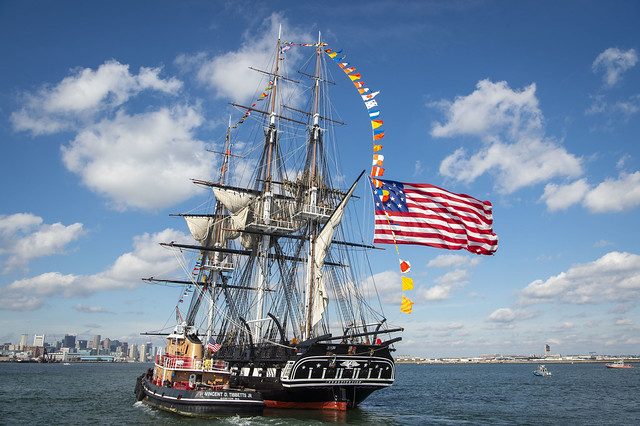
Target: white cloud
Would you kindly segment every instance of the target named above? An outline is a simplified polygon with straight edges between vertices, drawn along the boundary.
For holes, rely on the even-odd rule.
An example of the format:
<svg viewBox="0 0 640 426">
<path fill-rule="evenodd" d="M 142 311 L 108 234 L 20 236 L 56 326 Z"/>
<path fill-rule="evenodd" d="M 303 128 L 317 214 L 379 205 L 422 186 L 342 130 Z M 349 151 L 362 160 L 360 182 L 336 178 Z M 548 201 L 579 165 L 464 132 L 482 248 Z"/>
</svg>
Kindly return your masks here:
<svg viewBox="0 0 640 426">
<path fill-rule="evenodd" d="M 460 286 L 466 285 L 467 281 L 465 280 L 470 276 L 466 270 L 458 269 L 453 271 L 448 272 L 442 276 L 435 279 L 434 278 L 434 282 L 441 284 L 452 284 Z"/>
<path fill-rule="evenodd" d="M 89 306 L 82 304 L 78 304 L 72 307 L 78 312 L 87 313 L 113 313 L 108 311 L 103 307 L 99 306 Z"/>
<path fill-rule="evenodd" d="M 79 175 L 84 185 L 107 198 L 114 208 L 122 210 L 129 208 L 150 209 L 166 207 L 189 198 L 199 189 L 188 180 L 193 177 L 208 179 L 213 168 L 216 157 L 207 154 L 205 143 L 195 138 L 194 134 L 204 121 L 198 106 L 176 104 L 132 115 L 126 112 L 125 103 L 146 90 L 176 96 L 183 83 L 174 78 L 160 79 L 161 68 L 140 68 L 138 75 L 130 74 L 128 65 L 109 60 L 95 70 L 86 68 L 77 71 L 52 87 L 46 86 L 35 94 L 26 94 L 23 108 L 11 115 L 15 130 L 43 134 L 72 129 L 75 133 L 74 139 L 61 148 L 64 164 L 71 171 Z"/>
<path fill-rule="evenodd" d="M 414 177 L 417 176 L 421 175 L 423 172 L 423 168 L 422 164 L 420 160 L 416 160 L 415 162 L 413 175 Z"/>
<path fill-rule="evenodd" d="M 259 83 L 265 79 L 264 75 L 248 67 L 258 68 L 263 64 L 266 70 L 271 70 L 276 56 L 274 40 L 277 40 L 279 27 L 282 23 L 284 37 L 288 40 L 314 40 L 313 36 L 305 30 L 291 26 L 281 13 L 272 13 L 255 31 L 245 33 L 243 43 L 238 50 L 229 52 L 210 58 L 203 54 L 178 57 L 177 64 L 196 69 L 197 79 L 203 84 L 215 90 L 218 96 L 232 99 L 236 101 L 247 101 L 259 90 L 263 90 Z M 300 50 L 294 48 L 287 51 L 284 60 L 280 62 L 280 66 L 292 66 L 301 56 Z"/>
<path fill-rule="evenodd" d="M 361 290 L 365 297 L 371 298 L 379 295 L 380 299 L 383 303 L 398 304 L 401 300 L 400 294 L 402 289 L 401 275 L 393 271 L 384 271 L 366 279 L 361 286 Z M 375 281 L 375 287 L 373 284 Z"/>
<path fill-rule="evenodd" d="M 595 304 L 607 302 L 630 303 L 636 303 L 640 298 L 640 256 L 635 254 L 613 251 L 590 263 L 573 265 L 567 271 L 551 277 L 545 281 L 537 280 L 532 282 L 520 291 L 520 298 L 517 304 L 524 305 L 557 302 L 575 304 Z"/>
<path fill-rule="evenodd" d="M 620 158 L 616 164 L 616 168 L 621 169 L 623 169 L 625 165 L 625 163 L 632 159 L 632 158 L 629 154 L 625 154 Z"/>
<path fill-rule="evenodd" d="M 591 211 L 596 213 L 611 212 L 617 212 L 634 208 L 640 205 L 640 171 L 631 174 L 621 173 L 618 179 L 608 179 L 601 183 L 595 188 L 587 193 L 584 199 L 583 204 Z"/>
<path fill-rule="evenodd" d="M 638 57 L 637 52 L 633 49 L 623 51 L 617 48 L 608 48 L 595 59 L 592 65 L 593 72 L 603 71 L 603 80 L 606 86 L 610 87 L 619 82 L 623 73 L 634 66 L 635 66 L 638 61 Z"/>
<path fill-rule="evenodd" d="M 481 138 L 484 144 L 478 152 L 469 156 L 462 147 L 443 160 L 439 170 L 442 175 L 467 183 L 471 182 L 483 174 L 490 172 L 497 174 L 496 187 L 502 193 L 512 193 L 520 188 L 543 182 L 558 176 L 577 177 L 583 173 L 581 160 L 550 139 L 544 137 L 543 118 L 535 93 L 535 83 L 519 92 L 511 90 L 505 82 L 492 83 L 488 79 L 478 82 L 476 91 L 466 97 L 458 96 L 454 102 L 440 102 L 439 106 L 445 110 L 448 120 L 445 124 L 435 123 L 431 133 L 435 137 L 450 137 L 458 135 L 469 135 Z"/>
<path fill-rule="evenodd" d="M 582 200 L 589 189 L 589 186 L 585 179 L 580 179 L 570 184 L 564 185 L 559 185 L 550 183 L 545 186 L 544 192 L 541 198 L 546 204 L 549 211 L 565 210 L 572 205 L 578 203 Z"/>
<path fill-rule="evenodd" d="M 26 268 L 31 261 L 35 259 L 56 254 L 64 254 L 67 245 L 84 235 L 83 224 L 77 223 L 66 226 L 60 223 L 48 224 L 43 224 L 43 219 L 30 213 L 19 213 L 14 215 L 0 216 L 0 256 L 7 259 L 0 258 L 0 263 L 5 266 L 4 272 L 6 273 L 15 268 Z"/>
<path fill-rule="evenodd" d="M 204 142 L 194 139 L 193 132 L 204 120 L 196 108 L 187 106 L 177 106 L 170 109 L 164 108 L 157 111 L 129 116 L 119 111 L 111 121 L 106 119 L 79 132 L 73 141 L 62 149 L 64 163 L 69 170 L 79 175 L 86 186 L 110 199 L 117 209 L 131 208 L 150 209 L 165 207 L 189 198 L 199 189 L 188 180 L 193 177 L 207 178 L 213 168 L 214 157 L 207 154 Z"/>
<path fill-rule="evenodd" d="M 510 308 L 501 308 L 491 313 L 487 320 L 493 322 L 502 322 L 502 323 L 514 321 L 516 317 L 516 313 Z"/>
<path fill-rule="evenodd" d="M 172 229 L 167 229 L 155 234 L 145 234 L 134 237 L 134 250 L 122 255 L 105 271 L 91 275 L 85 275 L 63 274 L 59 272 L 47 272 L 35 277 L 18 280 L 4 287 L 0 299 L 0 309 L 29 310 L 40 308 L 47 297 L 87 297 L 99 292 L 117 290 L 131 290 L 143 285 L 141 279 L 154 271 L 166 271 L 175 269 L 176 263 L 174 253 L 158 244 L 160 242 L 175 241 L 187 239 L 191 242 L 191 237 Z"/>
<path fill-rule="evenodd" d="M 21 311 L 30 311 L 39 309 L 44 303 L 44 299 L 34 296 L 20 295 L 16 295 L 3 293 L 0 297 L 0 309 L 8 310 Z"/>
<path fill-rule="evenodd" d="M 7 216 L 5 215 L 0 216 L 0 233 L 7 236 L 16 233 L 19 231 L 27 231 L 39 225 L 43 222 L 43 219 L 30 213 L 19 213 Z"/>
<path fill-rule="evenodd" d="M 446 254 L 440 255 L 433 259 L 428 262 L 427 267 L 450 268 L 455 267 L 472 266 L 477 266 L 480 262 L 480 258 L 477 256 L 468 256 L 456 254 Z"/>
<path fill-rule="evenodd" d="M 491 322 L 498 323 L 505 325 L 510 325 L 518 321 L 530 319 L 538 316 L 538 313 L 526 311 L 526 310 L 506 308 L 499 308 L 490 314 L 486 319 L 487 322 Z"/>
<path fill-rule="evenodd" d="M 607 240 L 599 240 L 593 244 L 593 247 L 600 247 L 613 246 L 616 244 L 612 242 Z"/>
<path fill-rule="evenodd" d="M 564 148 L 560 147 L 549 141 L 537 140 L 526 140 L 522 139 L 514 144 L 508 144 L 496 141 L 475 154 L 467 158 L 464 149 L 459 149 L 442 161 L 439 170 L 442 175 L 462 181 L 466 183 L 470 183 L 483 174 L 492 171 L 497 173 L 496 188 L 500 193 L 509 194 L 523 187 L 543 182 L 558 176 L 576 177 L 582 174 L 581 160 L 566 152 Z"/>
<path fill-rule="evenodd" d="M 584 114 L 589 115 L 603 114 L 609 117 L 607 124 L 609 127 L 615 121 L 621 120 L 625 122 L 640 111 L 640 94 L 629 95 L 626 100 L 609 101 L 602 95 L 592 96 L 593 102 L 586 110 Z"/>
<path fill-rule="evenodd" d="M 140 68 L 138 75 L 131 74 L 128 66 L 114 60 L 103 63 L 96 71 L 88 68 L 78 70 L 72 75 L 65 78 L 54 87 L 45 86 L 36 94 L 25 94 L 25 107 L 12 114 L 11 118 L 15 129 L 19 131 L 30 131 L 34 134 L 47 134 L 74 127 L 79 120 L 86 119 L 95 113 L 106 108 L 113 108 L 123 104 L 131 97 L 145 90 L 149 89 L 175 95 L 182 86 L 181 82 L 175 79 L 163 80 L 159 77 L 160 68 Z"/>
<path fill-rule="evenodd" d="M 421 287 L 416 290 L 416 294 L 421 302 L 427 302 L 447 300 L 447 299 L 451 298 L 451 294 L 453 287 L 449 285 L 438 285 L 428 288 Z"/>
<path fill-rule="evenodd" d="M 609 178 L 595 187 L 589 186 L 585 179 L 581 179 L 570 184 L 565 185 L 547 184 L 541 198 L 546 204 L 550 211 L 563 210 L 574 204 L 580 203 L 593 213 L 601 213 L 618 212 L 632 209 L 640 205 L 640 171 L 630 174 L 622 172 L 617 179 Z"/>
<path fill-rule="evenodd" d="M 634 323 L 632 319 L 628 318 L 621 318 L 623 319 L 618 319 L 615 324 L 618 325 L 634 325 Z"/>
<path fill-rule="evenodd" d="M 468 283 L 467 279 L 469 275 L 466 270 L 459 269 L 451 271 L 433 280 L 437 285 L 427 288 L 421 287 L 416 290 L 417 300 L 422 302 L 439 301 L 445 300 L 452 297 L 452 292 L 458 289 L 464 288 Z"/>
<path fill-rule="evenodd" d="M 538 107 L 538 101 L 535 95 L 536 85 L 532 84 L 519 92 L 511 90 L 506 82 L 493 83 L 488 80 L 482 80 L 477 83 L 476 91 L 466 97 L 458 96 L 453 103 L 444 101 L 439 104 L 445 110 L 448 120 L 445 124 L 434 123 L 431 133 L 434 137 L 449 137 L 460 135 L 490 136 L 498 131 L 504 131 L 514 138 L 518 135 L 524 133 L 528 134 L 532 132 L 539 133 L 542 127 L 542 114 Z"/>
</svg>

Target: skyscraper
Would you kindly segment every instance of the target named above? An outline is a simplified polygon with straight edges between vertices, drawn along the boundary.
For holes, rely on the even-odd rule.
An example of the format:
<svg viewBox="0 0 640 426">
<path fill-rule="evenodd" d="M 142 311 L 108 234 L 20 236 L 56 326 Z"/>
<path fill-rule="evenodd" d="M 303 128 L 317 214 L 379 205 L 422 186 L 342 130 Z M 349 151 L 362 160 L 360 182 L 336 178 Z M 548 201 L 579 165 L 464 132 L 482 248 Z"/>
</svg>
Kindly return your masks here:
<svg viewBox="0 0 640 426">
<path fill-rule="evenodd" d="M 142 362 L 146 362 L 147 360 L 147 348 L 146 344 L 142 344 L 140 347 L 139 352 L 139 361 Z"/>
<path fill-rule="evenodd" d="M 28 334 L 22 334 L 20 342 L 19 347 L 20 350 L 24 349 L 25 346 L 27 346 Z"/>
<path fill-rule="evenodd" d="M 129 358 L 133 360 L 136 360 L 138 356 L 137 344 L 132 344 L 129 348 Z"/>
<path fill-rule="evenodd" d="M 101 339 L 101 335 L 94 335 L 91 347 L 93 349 L 98 349 L 100 345 Z"/>
<path fill-rule="evenodd" d="M 65 335 L 63 342 L 63 347 L 68 348 L 75 348 L 76 336 L 72 335 Z"/>
<path fill-rule="evenodd" d="M 34 337 L 33 346 L 39 347 L 43 347 L 45 342 L 45 336 L 44 334 L 40 335 L 35 334 Z"/>
</svg>

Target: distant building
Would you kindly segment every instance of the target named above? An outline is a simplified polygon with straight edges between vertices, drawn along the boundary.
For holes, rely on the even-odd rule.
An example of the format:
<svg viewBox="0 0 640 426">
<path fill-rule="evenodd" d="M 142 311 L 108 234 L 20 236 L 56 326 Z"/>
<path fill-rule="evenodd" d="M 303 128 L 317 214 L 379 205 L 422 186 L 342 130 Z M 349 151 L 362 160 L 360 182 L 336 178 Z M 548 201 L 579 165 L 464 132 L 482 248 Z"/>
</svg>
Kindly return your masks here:
<svg viewBox="0 0 640 426">
<path fill-rule="evenodd" d="M 157 356 L 162 356 L 164 353 L 163 348 L 160 346 L 155 346 L 154 349 L 154 359 Z"/>
<path fill-rule="evenodd" d="M 75 348 L 76 340 L 76 336 L 72 335 L 65 335 L 62 347 L 67 348 Z"/>
<path fill-rule="evenodd" d="M 19 346 L 19 349 L 22 350 L 27 346 L 28 334 L 22 334 Z"/>
<path fill-rule="evenodd" d="M 128 357 L 133 360 L 136 360 L 138 357 L 138 353 L 137 346 L 136 344 L 132 344 L 129 348 L 129 350 Z"/>
<path fill-rule="evenodd" d="M 80 340 L 80 339 L 76 341 L 76 349 L 82 350 L 86 350 L 87 348 L 87 340 Z"/>
<path fill-rule="evenodd" d="M 41 357 L 44 353 L 44 347 L 42 346 L 37 346 L 33 345 L 35 346 L 25 346 L 23 351 L 25 352 L 23 353 L 27 353 L 29 358 L 36 358 Z"/>
<path fill-rule="evenodd" d="M 34 337 L 33 346 L 42 347 L 46 346 L 45 345 L 45 336 L 44 334 L 40 335 L 35 334 Z"/>
<path fill-rule="evenodd" d="M 94 335 L 93 338 L 93 340 L 90 347 L 92 348 L 90 349 L 98 349 L 100 346 L 101 339 L 101 335 Z"/>
</svg>

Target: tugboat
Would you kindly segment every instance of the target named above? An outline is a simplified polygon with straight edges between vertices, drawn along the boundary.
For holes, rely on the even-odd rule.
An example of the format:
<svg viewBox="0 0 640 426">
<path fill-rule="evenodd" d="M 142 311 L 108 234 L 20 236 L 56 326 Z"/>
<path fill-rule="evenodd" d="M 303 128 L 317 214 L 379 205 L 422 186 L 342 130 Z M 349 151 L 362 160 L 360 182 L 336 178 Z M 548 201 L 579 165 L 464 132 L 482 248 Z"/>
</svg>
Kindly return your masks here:
<svg viewBox="0 0 640 426">
<path fill-rule="evenodd" d="M 184 324 L 177 327 L 174 332 L 168 336 L 166 354 L 156 356 L 155 367 L 138 377 L 135 389 L 137 399 L 157 408 L 189 416 L 228 415 L 262 415 L 265 404 L 260 393 L 250 389 L 229 386 L 229 378 L 231 374 L 226 363 L 222 362 L 213 363 L 211 359 L 204 359 L 204 352 L 202 343 L 192 328 Z"/>
</svg>

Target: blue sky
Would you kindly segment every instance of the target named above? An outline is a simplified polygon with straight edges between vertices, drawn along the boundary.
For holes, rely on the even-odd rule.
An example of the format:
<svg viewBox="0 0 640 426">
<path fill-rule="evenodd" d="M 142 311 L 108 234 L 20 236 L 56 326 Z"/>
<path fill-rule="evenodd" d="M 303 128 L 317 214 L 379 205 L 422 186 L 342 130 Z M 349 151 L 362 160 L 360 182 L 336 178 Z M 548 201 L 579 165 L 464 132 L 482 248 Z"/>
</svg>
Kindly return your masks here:
<svg viewBox="0 0 640 426">
<path fill-rule="evenodd" d="M 21 333 L 46 333 L 50 342 L 72 332 L 85 339 L 95 334 L 136 342 L 139 332 L 173 324 L 173 308 L 182 289 L 147 285 L 139 279 L 175 267 L 175 259 L 156 243 L 185 237 L 186 225 L 167 214 L 189 211 L 208 197 L 188 180 L 213 178 L 219 164 L 206 150 L 221 146 L 229 113 L 239 115 L 227 102 L 246 102 L 259 90 L 247 65 L 260 65 L 273 48 L 279 23 L 286 41 L 315 42 L 319 31 L 331 47 L 343 49 L 371 88 L 380 89 L 379 101 L 385 122 L 385 178 L 409 182 L 425 182 L 492 202 L 499 247 L 494 257 L 423 247 L 400 246 L 401 256 L 411 261 L 415 288 L 407 295 L 415 302 L 411 316 L 399 311 L 399 272 L 393 247 L 373 254 L 374 272 L 389 322 L 406 328 L 398 353 L 425 356 L 541 353 L 548 343 L 554 353 L 640 354 L 640 259 L 638 222 L 640 218 L 640 27 L 640 3 L 633 1 L 473 1 L 323 2 L 322 6 L 300 2 L 154 2 L 1 1 L 0 6 L 0 92 L 1 132 L 0 180 L 0 340 L 17 342 Z M 369 117 L 351 83 L 337 70 L 334 100 L 347 124 L 342 134 L 346 180 L 351 180 L 372 161 Z"/>
</svg>

